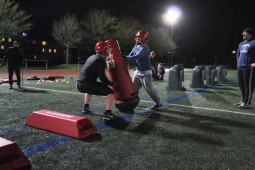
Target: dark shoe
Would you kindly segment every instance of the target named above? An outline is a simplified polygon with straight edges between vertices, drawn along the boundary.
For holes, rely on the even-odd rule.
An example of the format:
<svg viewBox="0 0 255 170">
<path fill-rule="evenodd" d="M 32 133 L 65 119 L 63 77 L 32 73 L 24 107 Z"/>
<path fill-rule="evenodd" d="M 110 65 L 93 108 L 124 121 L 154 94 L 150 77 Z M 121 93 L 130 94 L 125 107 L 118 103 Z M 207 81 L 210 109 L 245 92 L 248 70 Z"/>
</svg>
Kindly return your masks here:
<svg viewBox="0 0 255 170">
<path fill-rule="evenodd" d="M 11 87 L 10 85 L 9 89 L 13 89 L 12 85 Z"/>
<path fill-rule="evenodd" d="M 19 85 L 18 84 L 18 89 L 22 89 L 23 88 Z"/>
<path fill-rule="evenodd" d="M 88 114 L 93 112 L 88 108 L 83 108 L 82 113 L 84 114 Z"/>
<path fill-rule="evenodd" d="M 104 114 L 103 120 L 110 120 L 116 117 L 115 115 L 110 112 L 106 113 L 105 111 Z"/>
<path fill-rule="evenodd" d="M 237 107 L 241 109 L 244 109 L 248 107 L 248 104 L 244 103 L 243 103 L 238 106 Z"/>
<path fill-rule="evenodd" d="M 160 108 L 164 105 L 160 104 L 157 104 L 151 108 L 153 109 L 151 110 L 160 111 Z"/>
</svg>

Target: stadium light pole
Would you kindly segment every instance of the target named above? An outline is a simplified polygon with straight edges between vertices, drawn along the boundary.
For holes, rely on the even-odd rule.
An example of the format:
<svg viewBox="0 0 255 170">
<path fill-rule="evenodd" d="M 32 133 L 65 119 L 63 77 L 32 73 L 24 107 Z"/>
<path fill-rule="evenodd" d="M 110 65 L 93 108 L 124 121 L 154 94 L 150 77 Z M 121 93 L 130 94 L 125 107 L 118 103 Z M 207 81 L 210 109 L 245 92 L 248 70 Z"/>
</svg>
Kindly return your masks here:
<svg viewBox="0 0 255 170">
<path fill-rule="evenodd" d="M 176 6 L 171 6 L 163 15 L 163 21 L 166 25 L 170 25 L 171 27 L 171 36 L 174 41 L 174 26 L 177 22 L 179 18 L 180 18 L 182 13 L 180 9 Z M 171 55 L 171 67 L 172 65 L 172 59 L 173 55 Z"/>
</svg>

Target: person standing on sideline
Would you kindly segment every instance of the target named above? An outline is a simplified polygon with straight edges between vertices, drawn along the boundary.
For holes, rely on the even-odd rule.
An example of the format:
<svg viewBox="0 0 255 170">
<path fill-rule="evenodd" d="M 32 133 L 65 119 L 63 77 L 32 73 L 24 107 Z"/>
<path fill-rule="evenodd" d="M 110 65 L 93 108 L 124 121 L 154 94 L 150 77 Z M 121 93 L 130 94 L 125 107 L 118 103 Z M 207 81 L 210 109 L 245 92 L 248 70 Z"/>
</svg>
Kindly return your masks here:
<svg viewBox="0 0 255 170">
<path fill-rule="evenodd" d="M 154 110 L 159 110 L 162 105 L 162 101 L 161 97 L 156 89 L 153 87 L 152 82 L 152 73 L 150 59 L 150 50 L 147 44 L 149 35 L 147 34 L 149 33 L 144 30 L 139 30 L 141 31 L 138 31 L 135 37 L 135 43 L 136 43 L 129 55 L 125 56 L 124 60 L 129 61 L 135 61 L 135 65 L 136 67 L 132 80 L 135 86 L 138 91 L 143 86 L 147 93 L 148 93 L 155 103 L 155 105 L 151 108 Z"/>
<path fill-rule="evenodd" d="M 163 63 L 158 63 L 157 72 L 158 76 L 157 74 L 158 78 L 158 80 L 164 80 L 165 69 L 162 64 Z"/>
<path fill-rule="evenodd" d="M 236 59 L 237 57 L 237 71 L 238 81 L 241 93 L 241 101 L 235 104 L 238 108 L 242 109 L 247 107 L 247 106 L 251 104 L 252 94 L 254 90 L 255 80 L 255 75 L 254 71 L 255 65 L 255 38 L 254 40 L 255 34 L 255 30 L 252 28 L 247 28 L 242 32 L 243 40 L 245 40 L 241 42 L 238 47 L 237 54 Z"/>
<path fill-rule="evenodd" d="M 106 59 L 109 54 L 109 49 L 107 43 L 103 41 L 99 41 L 95 47 L 95 52 L 97 53 L 89 57 L 83 66 L 80 72 L 80 74 L 77 80 L 77 88 L 80 92 L 85 93 L 84 98 L 84 104 L 83 111 L 82 111 L 84 114 L 92 112 L 89 108 L 92 96 L 93 95 L 106 96 L 105 105 L 105 110 L 103 119 L 105 120 L 109 120 L 114 118 L 115 116 L 116 115 L 112 114 L 113 96 L 114 92 L 113 91 L 109 86 L 114 86 L 115 84 L 114 82 L 110 82 L 105 73 L 106 63 Z M 102 81 L 100 82 L 97 81 L 98 77 Z"/>
<path fill-rule="evenodd" d="M 150 59 L 152 72 L 152 76 L 153 80 L 158 80 L 157 73 L 157 64 L 154 60 L 155 54 L 156 56 L 155 51 L 151 51 L 150 55 Z"/>
<path fill-rule="evenodd" d="M 18 89 L 21 89 L 21 77 L 20 72 L 21 74 L 21 68 L 23 65 L 24 56 L 23 49 L 22 51 L 19 47 L 19 43 L 18 41 L 14 41 L 13 46 L 8 48 L 6 52 L 3 61 L 3 65 L 7 60 L 8 68 L 9 79 L 10 89 L 14 88 L 13 87 L 13 73 L 15 72 L 17 79 L 17 83 Z"/>
</svg>

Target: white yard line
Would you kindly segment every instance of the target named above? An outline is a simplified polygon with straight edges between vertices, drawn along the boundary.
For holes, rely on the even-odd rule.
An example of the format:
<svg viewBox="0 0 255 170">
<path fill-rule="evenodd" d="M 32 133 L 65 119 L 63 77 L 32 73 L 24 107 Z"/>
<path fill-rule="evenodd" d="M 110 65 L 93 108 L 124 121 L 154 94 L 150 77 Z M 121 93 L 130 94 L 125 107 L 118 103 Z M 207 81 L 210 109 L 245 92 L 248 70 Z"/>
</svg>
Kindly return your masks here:
<svg viewBox="0 0 255 170">
<path fill-rule="evenodd" d="M 183 105 L 175 104 L 171 103 L 170 106 L 185 107 L 189 108 L 198 109 L 212 111 L 224 112 L 237 114 L 244 115 L 255 116 L 255 114 L 253 113 L 249 113 L 239 112 L 226 110 L 218 109 L 209 108 L 199 107 L 193 106 Z M 155 103 L 152 101 L 144 100 L 140 100 L 141 102 L 148 103 Z"/>
<path fill-rule="evenodd" d="M 243 115 L 255 116 L 255 114 L 253 113 L 248 113 L 240 112 L 225 110 L 220 109 L 206 108 L 202 107 L 190 106 L 185 105 L 173 104 L 171 102 L 170 106 L 171 105 L 179 107 L 185 107 L 197 109 L 212 111 L 223 112 L 238 114 Z"/>
<path fill-rule="evenodd" d="M 85 95 L 82 93 L 76 92 L 64 91 L 51 89 L 47 89 L 41 88 L 31 87 L 25 86 L 24 89 L 35 89 L 40 90 L 51 91 L 55 92 L 64 93 L 74 94 Z"/>
<path fill-rule="evenodd" d="M 224 112 L 236 114 L 243 115 L 255 116 L 255 114 L 253 113 L 249 113 L 241 112 L 233 111 L 218 109 L 209 108 L 199 107 L 194 106 L 182 105 L 170 103 L 172 104 L 170 104 L 171 106 L 184 107 L 196 109 L 206 110 L 211 111 Z M 83 95 L 83 93 L 75 92 L 63 91 L 59 90 L 47 89 L 42 88 L 30 87 L 26 86 L 25 88 L 35 89 L 40 90 L 50 91 L 62 93 L 76 94 Z M 144 100 L 140 100 L 141 102 L 150 103 L 155 103 L 152 101 Z"/>
</svg>

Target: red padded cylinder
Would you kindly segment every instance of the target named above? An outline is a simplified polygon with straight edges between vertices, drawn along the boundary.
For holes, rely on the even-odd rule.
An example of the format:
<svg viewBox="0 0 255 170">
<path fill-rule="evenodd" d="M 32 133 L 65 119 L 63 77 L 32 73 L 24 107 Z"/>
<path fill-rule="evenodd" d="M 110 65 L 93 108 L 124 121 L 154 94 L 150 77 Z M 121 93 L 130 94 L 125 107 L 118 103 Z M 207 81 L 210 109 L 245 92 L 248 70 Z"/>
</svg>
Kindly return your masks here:
<svg viewBox="0 0 255 170">
<path fill-rule="evenodd" d="M 121 104 L 123 106 L 119 106 L 121 107 L 125 107 L 124 110 L 129 109 L 136 107 L 139 101 L 138 92 L 135 87 L 132 81 L 125 62 L 124 62 L 119 45 L 117 40 L 107 40 L 108 46 L 109 44 L 110 50 L 109 57 L 114 59 L 114 67 L 109 69 L 110 80 L 117 83 L 117 85 L 113 87 L 114 93 L 115 106 L 118 107 L 117 105 L 121 103 L 125 103 L 124 106 Z M 122 108 L 118 108 L 120 109 L 122 109 Z"/>
<path fill-rule="evenodd" d="M 107 40 L 106 42 L 109 44 L 110 48 L 110 56 L 111 54 L 114 60 L 115 66 L 116 67 L 109 69 L 110 80 L 116 82 L 118 86 L 114 86 L 113 89 L 115 93 L 115 100 L 124 101 L 136 97 L 138 93 L 132 81 L 125 63 L 121 55 L 120 49 L 117 41 L 115 40 Z"/>
</svg>

